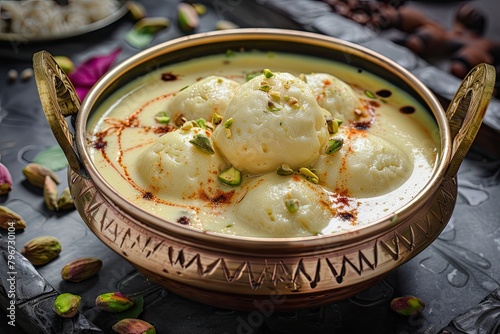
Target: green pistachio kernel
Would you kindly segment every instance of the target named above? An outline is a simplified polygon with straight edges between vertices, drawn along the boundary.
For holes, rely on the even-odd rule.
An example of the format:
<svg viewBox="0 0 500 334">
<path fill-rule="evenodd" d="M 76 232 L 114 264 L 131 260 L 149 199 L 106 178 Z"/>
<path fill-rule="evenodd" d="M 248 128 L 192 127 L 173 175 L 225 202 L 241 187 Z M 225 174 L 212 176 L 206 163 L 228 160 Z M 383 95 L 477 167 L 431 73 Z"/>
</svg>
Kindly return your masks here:
<svg viewBox="0 0 500 334">
<path fill-rule="evenodd" d="M 290 168 L 288 164 L 282 164 L 277 168 L 276 173 L 279 175 L 284 176 L 293 174 L 293 170 Z"/>
<path fill-rule="evenodd" d="M 55 298 L 54 305 L 54 309 L 57 314 L 62 317 L 67 318 L 71 318 L 76 315 L 81 302 L 81 298 L 79 295 L 75 295 L 70 293 L 62 293 Z"/>
<path fill-rule="evenodd" d="M 269 101 L 267 106 L 267 110 L 271 112 L 276 112 L 282 109 L 282 107 L 277 104 L 276 104 L 271 101 Z"/>
<path fill-rule="evenodd" d="M 334 134 L 338 132 L 339 127 L 342 123 L 342 120 L 336 118 L 330 117 L 326 117 L 326 121 L 329 133 L 332 134 Z"/>
<path fill-rule="evenodd" d="M 268 92 L 269 92 L 271 88 L 267 83 L 264 83 L 260 86 L 259 90 L 260 90 L 267 93 Z"/>
<path fill-rule="evenodd" d="M 155 121 L 161 124 L 168 124 L 170 122 L 170 118 L 167 114 L 166 112 L 160 112 L 155 115 Z"/>
<path fill-rule="evenodd" d="M 368 90 L 365 90 L 364 92 L 366 96 L 372 99 L 375 99 L 376 97 L 374 93 Z"/>
<path fill-rule="evenodd" d="M 223 118 L 221 117 L 223 116 L 221 116 L 215 112 L 212 117 L 212 123 L 215 125 L 221 124 Z"/>
<path fill-rule="evenodd" d="M 196 134 L 189 142 L 192 144 L 198 149 L 205 153 L 210 154 L 215 154 L 215 152 L 208 137 L 202 134 Z"/>
<path fill-rule="evenodd" d="M 326 148 L 325 153 L 329 155 L 334 153 L 341 149 L 343 145 L 343 139 L 339 138 L 332 138 L 334 139 L 330 139 L 328 143 Z"/>
<path fill-rule="evenodd" d="M 224 127 L 228 129 L 229 128 L 232 126 L 233 122 L 233 118 L 231 118 L 227 119 L 224 123 Z"/>
<path fill-rule="evenodd" d="M 274 76 L 274 73 L 268 69 L 264 69 L 263 72 L 263 73 L 266 78 L 270 78 Z"/>
<path fill-rule="evenodd" d="M 231 167 L 227 169 L 222 171 L 218 174 L 218 177 L 219 181 L 225 184 L 233 186 L 238 186 L 241 182 L 241 172 L 234 168 L 235 167 Z"/>
<path fill-rule="evenodd" d="M 296 213 L 298 210 L 300 205 L 298 199 L 286 199 L 285 202 L 286 209 L 291 213 Z"/>
<path fill-rule="evenodd" d="M 301 167 L 299 170 L 299 173 L 303 175 L 306 179 L 315 184 L 318 184 L 319 182 L 319 177 L 315 174 L 309 169 L 305 167 Z"/>
<path fill-rule="evenodd" d="M 199 127 L 203 129 L 206 129 L 207 128 L 206 124 L 206 120 L 204 118 L 200 118 L 196 120 L 196 122 L 198 126 Z"/>
</svg>

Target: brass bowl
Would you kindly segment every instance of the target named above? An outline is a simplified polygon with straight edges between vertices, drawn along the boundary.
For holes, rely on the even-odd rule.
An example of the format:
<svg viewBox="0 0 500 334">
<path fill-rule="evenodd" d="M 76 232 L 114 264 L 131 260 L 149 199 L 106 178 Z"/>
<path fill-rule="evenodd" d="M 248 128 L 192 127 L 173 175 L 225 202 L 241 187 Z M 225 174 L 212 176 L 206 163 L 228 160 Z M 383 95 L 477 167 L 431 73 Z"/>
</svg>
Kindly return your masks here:
<svg viewBox="0 0 500 334">
<path fill-rule="evenodd" d="M 144 51 L 116 66 L 95 85 L 81 105 L 70 82 L 46 51 L 34 55 L 35 73 L 40 96 L 47 119 L 70 164 L 68 176 L 70 190 L 82 219 L 99 239 L 126 259 L 147 277 L 175 293 L 190 299 L 220 307 L 239 310 L 266 309 L 285 311 L 318 306 L 349 297 L 372 285 L 426 248 L 442 231 L 451 217 L 457 197 L 457 171 L 481 124 L 493 90 L 494 68 L 484 63 L 473 69 L 463 82 L 445 113 L 434 95 L 413 75 L 389 59 L 365 48 L 333 38 L 305 32 L 271 29 L 239 29 L 220 32 L 204 33 L 172 40 Z M 440 145 L 437 161 L 431 179 L 412 201 L 381 219 L 346 232 L 313 237 L 271 238 L 241 237 L 208 233 L 163 220 L 135 206 L 119 194 L 98 172 L 90 159 L 86 139 L 87 120 L 95 108 L 115 90 L 152 68 L 241 47 L 245 48 L 306 54 L 350 63 L 395 84 L 415 97 L 433 114 L 439 129 Z M 70 132 L 65 116 L 76 116 L 75 133 Z"/>
</svg>

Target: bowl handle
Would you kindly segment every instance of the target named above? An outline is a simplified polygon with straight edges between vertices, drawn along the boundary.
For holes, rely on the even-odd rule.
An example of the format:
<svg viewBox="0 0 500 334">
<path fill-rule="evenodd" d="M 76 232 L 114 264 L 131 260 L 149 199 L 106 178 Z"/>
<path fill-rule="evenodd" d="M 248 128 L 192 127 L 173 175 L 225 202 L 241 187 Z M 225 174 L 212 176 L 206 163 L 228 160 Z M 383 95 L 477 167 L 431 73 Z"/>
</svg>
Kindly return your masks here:
<svg viewBox="0 0 500 334">
<path fill-rule="evenodd" d="M 42 106 L 47 120 L 55 137 L 62 149 L 72 170 L 81 175 L 87 175 L 78 155 L 74 140 L 74 135 L 69 129 L 68 124 L 65 117 L 72 116 L 76 116 L 80 108 L 80 101 L 77 95 L 74 87 L 65 73 L 59 66 L 49 52 L 45 51 L 39 51 L 33 55 L 33 65 L 36 82 Z"/>
<path fill-rule="evenodd" d="M 451 160 L 445 175 L 446 178 L 450 178 L 455 177 L 461 164 L 470 148 L 478 132 L 485 114 L 493 92 L 495 81 L 495 67 L 484 63 L 476 66 L 472 69 L 464 79 L 448 107 L 446 114 L 450 126 L 450 130 L 452 141 L 452 155 Z"/>
</svg>

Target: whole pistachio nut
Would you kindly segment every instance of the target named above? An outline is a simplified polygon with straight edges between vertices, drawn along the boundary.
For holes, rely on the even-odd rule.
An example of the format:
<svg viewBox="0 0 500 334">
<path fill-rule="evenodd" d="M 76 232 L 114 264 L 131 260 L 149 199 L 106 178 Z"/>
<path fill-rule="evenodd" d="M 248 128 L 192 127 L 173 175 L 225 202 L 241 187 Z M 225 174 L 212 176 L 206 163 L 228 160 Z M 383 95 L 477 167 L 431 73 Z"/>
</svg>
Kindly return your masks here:
<svg viewBox="0 0 500 334">
<path fill-rule="evenodd" d="M 56 297 L 54 304 L 54 309 L 57 314 L 62 317 L 69 318 L 75 316 L 78 311 L 81 302 L 81 298 L 79 295 L 75 295 L 70 293 L 62 293 Z"/>
<path fill-rule="evenodd" d="M 137 319 L 127 318 L 121 320 L 112 326 L 113 331 L 119 334 L 155 334 L 156 332 L 155 327 L 149 323 L 143 320 Z"/>
<path fill-rule="evenodd" d="M 190 4 L 180 2 L 177 7 L 177 12 L 178 23 L 181 30 L 188 33 L 194 31 L 198 27 L 199 23 L 199 16 L 194 7 Z"/>
<path fill-rule="evenodd" d="M 126 296 L 119 292 L 110 292 L 101 294 L 97 297 L 95 302 L 96 306 L 100 308 L 105 311 L 112 313 L 116 313 L 124 311 L 128 309 L 134 305 L 133 301 Z"/>
<path fill-rule="evenodd" d="M 66 74 L 68 74 L 72 72 L 74 70 L 75 66 L 73 62 L 69 57 L 65 56 L 54 56 L 54 59 L 56 62 Z"/>
<path fill-rule="evenodd" d="M 59 210 L 69 210 L 75 208 L 74 201 L 72 195 L 71 195 L 69 187 L 66 187 L 63 191 L 60 197 L 59 197 L 57 205 Z"/>
<path fill-rule="evenodd" d="M 59 192 L 56 184 L 48 174 L 45 178 L 43 190 L 44 200 L 46 205 L 48 209 L 52 211 L 56 211 L 58 208 L 58 196 Z"/>
<path fill-rule="evenodd" d="M 402 297 L 398 297 L 393 299 L 390 304 L 391 309 L 399 314 L 407 316 L 414 315 L 422 312 L 425 307 L 425 303 L 417 297 L 413 296 L 404 296 Z"/>
<path fill-rule="evenodd" d="M 61 244 L 58 239 L 52 236 L 40 236 L 32 239 L 26 243 L 21 250 L 21 254 L 23 255 L 35 266 L 47 264 L 58 256 L 62 249 Z"/>
<path fill-rule="evenodd" d="M 62 268 L 61 272 L 61 276 L 63 280 L 74 282 L 80 282 L 94 276 L 101 270 L 102 266 L 102 260 L 92 257 L 83 258 L 77 259 L 68 263 Z"/>
<path fill-rule="evenodd" d="M 13 183 L 11 174 L 10 173 L 7 167 L 1 163 L 0 164 L 0 195 L 2 195 L 6 194 L 12 190 Z"/>
<path fill-rule="evenodd" d="M 34 163 L 30 163 L 24 167 L 22 171 L 26 177 L 29 182 L 35 186 L 43 189 L 46 175 L 50 177 L 56 184 L 60 183 L 58 176 L 50 169 L 42 165 Z"/>
<path fill-rule="evenodd" d="M 18 214 L 7 207 L 5 206 L 0 205 L 0 228 L 7 230 L 10 228 L 14 228 L 16 230 L 21 230 L 26 228 L 26 223 L 22 217 Z"/>
<path fill-rule="evenodd" d="M 140 3 L 136 1 L 127 1 L 126 5 L 128 10 L 131 17 L 134 21 L 138 21 L 146 17 L 147 12 L 144 6 Z"/>
</svg>

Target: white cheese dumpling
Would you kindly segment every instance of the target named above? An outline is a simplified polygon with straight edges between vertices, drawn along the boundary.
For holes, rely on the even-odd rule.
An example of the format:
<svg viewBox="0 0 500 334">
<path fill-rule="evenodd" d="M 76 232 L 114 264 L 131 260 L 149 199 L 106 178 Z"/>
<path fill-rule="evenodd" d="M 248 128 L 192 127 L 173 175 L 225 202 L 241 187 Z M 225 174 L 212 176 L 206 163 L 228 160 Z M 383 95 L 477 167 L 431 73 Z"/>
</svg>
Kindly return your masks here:
<svg viewBox="0 0 500 334">
<path fill-rule="evenodd" d="M 163 135 L 140 155 L 137 162 L 138 173 L 146 189 L 160 198 L 173 199 L 194 199 L 214 195 L 223 187 L 217 179 L 217 174 L 222 170 L 228 167 L 219 153 L 210 154 L 202 151 L 190 142 L 197 135 L 204 136 L 210 141 L 207 135 L 207 130 L 195 127 L 187 131 L 181 130 L 172 131 Z"/>
<path fill-rule="evenodd" d="M 328 135 L 323 109 L 318 104 L 309 86 L 293 75 L 286 73 L 273 73 L 264 70 L 264 74 L 255 77 L 242 85 L 228 105 L 222 123 L 215 128 L 213 135 L 213 140 L 218 148 L 234 167 L 243 172 L 254 174 L 259 174 L 273 171 L 284 162 L 293 169 L 311 165 L 318 157 Z"/>
<path fill-rule="evenodd" d="M 266 232 L 275 237 L 288 237 L 316 235 L 328 224 L 333 215 L 330 213 L 330 209 L 326 203 L 329 203 L 326 193 L 323 188 L 308 181 L 303 177 L 298 175 L 282 176 L 272 173 L 268 173 L 248 183 L 242 191 L 247 193 L 234 207 L 236 216 L 250 226 Z"/>
<path fill-rule="evenodd" d="M 195 120 L 201 118 L 210 121 L 215 111 L 222 116 L 228 104 L 240 86 L 238 82 L 223 77 L 215 76 L 209 76 L 187 87 L 176 94 L 166 109 L 169 116 L 174 117 L 181 114 L 188 120 Z"/>
<path fill-rule="evenodd" d="M 324 184 L 334 191 L 353 197 L 360 198 L 373 197 L 389 193 L 403 184 L 410 176 L 413 170 L 413 160 L 399 148 L 387 141 L 366 131 L 342 127 L 332 138 L 343 140 L 343 145 L 340 150 L 330 154 L 323 154 L 312 167 L 319 179 L 320 184 Z"/>
<path fill-rule="evenodd" d="M 330 74 L 322 73 L 314 73 L 312 74 L 301 74 L 300 78 L 304 80 L 311 88 L 320 106 L 332 114 L 332 116 L 346 122 L 370 122 L 371 116 L 359 97 L 350 85 Z"/>
</svg>

